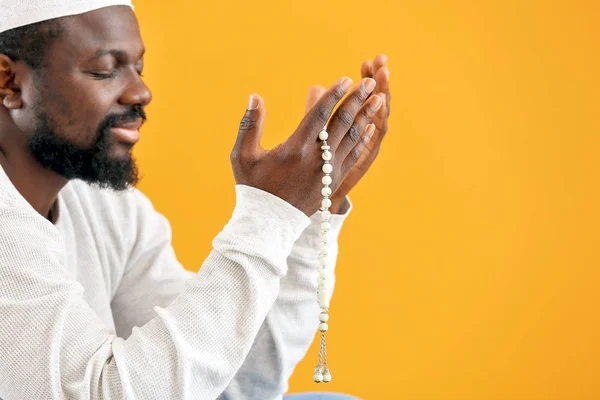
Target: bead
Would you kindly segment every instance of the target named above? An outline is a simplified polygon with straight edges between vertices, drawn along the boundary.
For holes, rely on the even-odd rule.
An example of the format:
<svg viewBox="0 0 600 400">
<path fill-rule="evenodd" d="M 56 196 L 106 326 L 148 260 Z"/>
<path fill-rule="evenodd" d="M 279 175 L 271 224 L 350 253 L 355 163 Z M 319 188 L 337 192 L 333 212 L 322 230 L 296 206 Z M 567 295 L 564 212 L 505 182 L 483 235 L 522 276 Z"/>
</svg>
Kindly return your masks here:
<svg viewBox="0 0 600 400">
<path fill-rule="evenodd" d="M 321 313 L 319 316 L 319 320 L 322 322 L 327 322 L 329 318 L 328 314 L 326 313 Z"/>
<path fill-rule="evenodd" d="M 328 150 L 332 148 L 328 145 L 324 145 L 322 146 L 321 147 L 322 150 Z"/>
<path fill-rule="evenodd" d="M 329 136 L 327 131 L 324 128 L 319 134 L 319 139 L 325 141 L 323 140 L 327 140 Z"/>
<path fill-rule="evenodd" d="M 327 209 L 327 208 L 331 207 L 332 203 L 333 202 L 329 199 L 323 199 L 322 202 L 322 207 L 323 209 Z"/>
<path fill-rule="evenodd" d="M 328 187 L 324 187 L 322 190 L 322 195 L 326 197 L 330 196 L 332 193 L 332 189 Z"/>
<path fill-rule="evenodd" d="M 324 222 L 329 220 L 332 214 L 328 211 L 323 211 L 321 214 L 321 220 L 324 221 Z"/>
<path fill-rule="evenodd" d="M 319 331 L 323 332 L 327 332 L 328 328 L 328 324 L 325 322 L 321 322 L 323 323 L 319 324 Z"/>
<path fill-rule="evenodd" d="M 326 161 L 330 161 L 332 158 L 332 153 L 328 151 L 324 151 L 322 155 L 322 159 Z"/>
<path fill-rule="evenodd" d="M 325 185 L 330 185 L 332 183 L 332 179 L 331 176 L 327 175 L 322 178 L 322 183 Z"/>
<path fill-rule="evenodd" d="M 321 228 L 323 231 L 327 231 L 331 229 L 331 224 L 328 222 L 322 222 L 321 224 Z"/>
<path fill-rule="evenodd" d="M 327 265 L 327 260 L 324 256 L 323 258 L 320 258 L 320 264 L 321 266 L 326 267 Z"/>
<path fill-rule="evenodd" d="M 323 381 L 324 383 L 328 383 L 331 382 L 332 376 L 331 378 L 331 374 L 329 370 L 330 369 L 325 369 L 325 370 L 323 374 Z"/>
<path fill-rule="evenodd" d="M 319 235 L 322 240 L 327 241 L 328 238 L 327 237 L 326 233 L 321 231 L 319 231 Z"/>
<path fill-rule="evenodd" d="M 329 304 L 328 293 L 326 290 L 321 290 L 323 291 L 319 291 L 318 296 L 318 303 L 321 309 L 327 309 L 329 308 Z"/>
<path fill-rule="evenodd" d="M 329 174 L 333 171 L 333 166 L 330 164 L 328 163 L 323 165 L 322 170 L 324 173 Z"/>
<path fill-rule="evenodd" d="M 318 271 L 319 269 L 319 277 L 326 278 L 327 276 L 327 270 L 323 268 L 319 268 Z"/>
<path fill-rule="evenodd" d="M 313 379 L 315 383 L 319 383 L 323 382 L 323 378 L 324 378 L 322 373 L 318 372 L 313 375 Z"/>
<path fill-rule="evenodd" d="M 326 246 L 321 249 L 321 254 L 319 255 L 323 258 L 327 258 L 326 257 L 328 254 L 328 249 Z"/>
</svg>

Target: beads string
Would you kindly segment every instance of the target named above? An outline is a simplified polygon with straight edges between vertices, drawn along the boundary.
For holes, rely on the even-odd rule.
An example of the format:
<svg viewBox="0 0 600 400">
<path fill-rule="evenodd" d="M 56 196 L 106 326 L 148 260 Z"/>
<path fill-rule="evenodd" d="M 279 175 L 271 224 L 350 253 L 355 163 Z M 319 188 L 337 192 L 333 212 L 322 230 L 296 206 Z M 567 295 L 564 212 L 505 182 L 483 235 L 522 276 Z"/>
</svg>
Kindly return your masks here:
<svg viewBox="0 0 600 400">
<path fill-rule="evenodd" d="M 324 186 L 321 192 L 323 199 L 321 203 L 321 221 L 320 239 L 319 272 L 317 298 L 318 304 L 321 309 L 319 316 L 319 330 L 321 333 L 319 360 L 314 372 L 313 380 L 317 383 L 327 383 L 331 381 L 331 374 L 327 362 L 326 333 L 328 329 L 329 311 L 329 289 L 327 285 L 327 277 L 328 233 L 331 227 L 330 221 L 331 213 L 329 210 L 332 204 L 330 197 L 332 193 L 330 186 L 332 182 L 331 174 L 333 170 L 333 166 L 330 162 L 332 158 L 329 145 L 327 144 L 328 134 L 326 127 L 319 133 L 319 138 L 322 142 L 321 149 L 323 151 L 322 156 L 324 162 L 322 169 L 324 174 L 322 181 Z"/>
</svg>

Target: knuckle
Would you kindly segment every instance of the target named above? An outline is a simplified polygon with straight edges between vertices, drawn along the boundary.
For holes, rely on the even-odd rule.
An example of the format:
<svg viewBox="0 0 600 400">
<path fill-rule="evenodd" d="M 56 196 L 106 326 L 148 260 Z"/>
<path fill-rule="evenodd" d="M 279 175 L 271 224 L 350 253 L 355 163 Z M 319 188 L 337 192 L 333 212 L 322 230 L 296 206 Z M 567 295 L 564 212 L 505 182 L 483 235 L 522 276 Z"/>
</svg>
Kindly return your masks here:
<svg viewBox="0 0 600 400">
<path fill-rule="evenodd" d="M 352 124 L 354 119 L 354 117 L 350 111 L 343 109 L 339 109 L 337 113 L 336 114 L 337 119 L 344 125 L 347 126 Z"/>
<path fill-rule="evenodd" d="M 363 103 L 368 99 L 369 95 L 370 94 L 366 92 L 364 88 L 360 88 L 362 89 L 356 91 L 354 96 L 355 96 L 356 101 L 362 104 Z"/>
<path fill-rule="evenodd" d="M 324 106 L 319 106 L 317 109 L 317 117 L 319 120 L 319 122 L 325 123 L 329 120 L 330 112 L 328 108 Z"/>
<path fill-rule="evenodd" d="M 362 146 L 359 148 L 355 148 L 351 153 L 351 157 L 353 161 L 353 162 L 357 162 L 359 160 L 362 153 Z"/>
<path fill-rule="evenodd" d="M 338 102 L 344 97 L 345 93 L 345 92 L 342 87 L 336 87 L 336 88 L 332 90 L 331 95 L 333 99 L 336 103 Z"/>
<path fill-rule="evenodd" d="M 363 119 L 369 120 L 373 117 L 376 112 L 370 105 L 368 105 L 361 110 L 361 115 Z"/>
<path fill-rule="evenodd" d="M 254 129 L 256 127 L 257 121 L 247 114 L 246 116 L 244 116 L 240 122 L 240 128 L 239 126 L 240 131 L 246 131 Z"/>
<path fill-rule="evenodd" d="M 361 135 L 359 127 L 355 122 L 350 128 L 348 132 L 348 137 L 351 142 L 355 144 L 359 141 Z"/>
</svg>

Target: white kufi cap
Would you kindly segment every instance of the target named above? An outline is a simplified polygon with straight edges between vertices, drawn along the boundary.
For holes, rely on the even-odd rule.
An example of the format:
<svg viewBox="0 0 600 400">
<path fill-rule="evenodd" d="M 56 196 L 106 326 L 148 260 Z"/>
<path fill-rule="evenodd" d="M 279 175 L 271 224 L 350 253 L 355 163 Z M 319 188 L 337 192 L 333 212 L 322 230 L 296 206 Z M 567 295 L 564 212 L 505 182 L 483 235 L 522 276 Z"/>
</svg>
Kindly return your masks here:
<svg viewBox="0 0 600 400">
<path fill-rule="evenodd" d="M 131 0 L 0 0 L 0 33 L 12 29 L 39 22 L 62 17 L 79 14 L 110 6 L 123 5 L 133 7 Z"/>
</svg>

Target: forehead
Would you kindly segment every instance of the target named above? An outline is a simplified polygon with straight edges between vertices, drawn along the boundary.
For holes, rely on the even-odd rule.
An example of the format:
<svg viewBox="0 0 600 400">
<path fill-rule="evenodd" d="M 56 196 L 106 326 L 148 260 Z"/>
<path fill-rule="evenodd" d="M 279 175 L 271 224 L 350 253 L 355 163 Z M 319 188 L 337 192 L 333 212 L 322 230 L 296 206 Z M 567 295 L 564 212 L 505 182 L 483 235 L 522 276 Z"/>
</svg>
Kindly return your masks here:
<svg viewBox="0 0 600 400">
<path fill-rule="evenodd" d="M 131 57 L 139 57 L 144 49 L 137 19 L 132 9 L 127 6 L 111 6 L 74 16 L 69 16 L 61 19 L 63 32 L 54 50 L 63 56 L 81 58 L 85 57 L 89 58 L 94 56 L 100 50 L 118 50 L 127 54 Z"/>
</svg>

